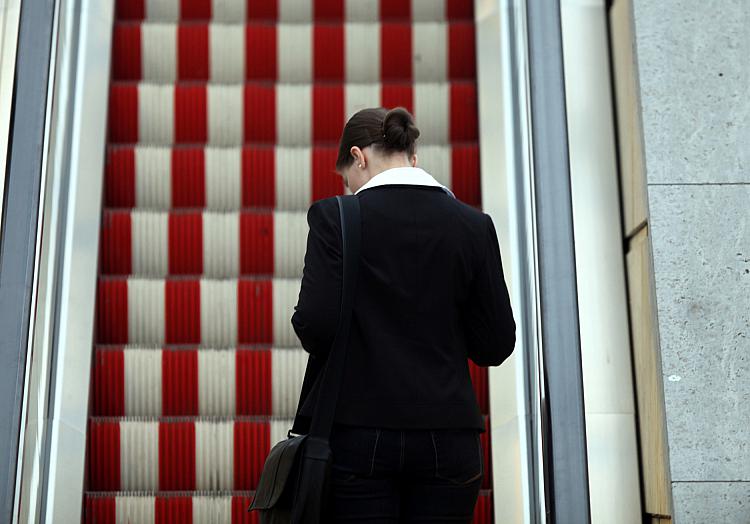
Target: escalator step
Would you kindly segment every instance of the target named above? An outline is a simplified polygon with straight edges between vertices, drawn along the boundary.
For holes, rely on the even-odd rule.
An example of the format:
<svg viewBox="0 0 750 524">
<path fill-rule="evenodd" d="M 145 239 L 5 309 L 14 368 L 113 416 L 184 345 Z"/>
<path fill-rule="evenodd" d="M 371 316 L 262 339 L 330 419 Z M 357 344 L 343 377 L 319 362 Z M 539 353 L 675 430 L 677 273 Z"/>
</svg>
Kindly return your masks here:
<svg viewBox="0 0 750 524">
<path fill-rule="evenodd" d="M 89 489 L 96 491 L 205 491 L 252 490 L 256 488 L 264 462 L 271 448 L 286 437 L 292 422 L 292 418 L 270 417 L 168 417 L 98 418 L 89 419 Z M 490 458 L 489 440 L 485 432 L 481 440 L 486 467 Z M 484 484 L 488 487 L 490 479 L 489 469 L 485 468 Z"/>
<path fill-rule="evenodd" d="M 326 21 L 339 22 L 343 20 L 359 22 L 473 20 L 473 1 L 469 0 L 266 0 L 177 0 L 155 2 L 147 0 L 116 0 L 116 19 L 123 20 L 176 22 L 181 21 L 206 21 L 211 20 L 219 22 L 260 21 L 271 23 L 299 23 L 315 21 Z"/>
<path fill-rule="evenodd" d="M 238 211 L 247 208 L 269 211 L 306 211 L 313 201 L 343 193 L 343 179 L 333 171 L 338 150 L 332 146 L 290 147 L 264 145 L 228 146 L 184 146 L 110 145 L 106 155 L 105 205 L 112 208 L 137 208 L 144 210 L 204 209 L 218 211 Z M 418 153 L 420 165 L 453 191 L 459 199 L 470 205 L 479 206 L 480 200 L 478 147 L 476 141 L 447 145 L 420 145 Z"/>
<path fill-rule="evenodd" d="M 142 347 L 100 346 L 96 349 L 93 371 L 92 414 L 99 417 L 146 416 L 263 416 L 294 417 L 307 361 L 307 353 L 301 348 L 280 348 L 214 349 Z M 481 412 L 486 414 L 488 405 L 487 371 L 469 360 L 469 369 L 475 394 L 479 402 Z"/>
<path fill-rule="evenodd" d="M 456 22 L 393 22 L 380 24 L 362 23 L 300 23 L 272 25 L 265 23 L 234 24 L 216 23 L 116 23 L 113 37 L 113 81 L 145 81 L 159 84 L 189 81 L 209 81 L 217 83 L 235 83 L 250 79 L 283 83 L 318 82 L 330 81 L 356 83 L 383 81 L 443 82 L 447 80 L 473 80 L 476 76 L 474 46 L 474 23 L 466 21 Z"/>
<path fill-rule="evenodd" d="M 199 82 L 182 82 L 174 84 L 161 84 L 142 82 L 112 82 L 110 91 L 109 130 L 111 143 L 165 145 L 199 145 L 238 146 L 253 142 L 286 146 L 332 145 L 337 143 L 348 114 L 361 107 L 383 105 L 388 107 L 403 106 L 411 112 L 420 124 L 420 145 L 444 145 L 478 141 L 476 84 L 472 81 L 420 82 L 401 81 L 355 84 L 343 82 L 276 84 L 260 81 L 231 84 L 218 84 Z"/>
<path fill-rule="evenodd" d="M 84 524 L 113 524 L 122 522 L 144 524 L 156 523 L 249 524 L 258 522 L 257 512 L 246 512 L 253 499 L 254 492 L 232 492 L 224 494 L 185 493 L 141 494 L 88 492 L 85 497 L 85 510 Z M 473 524 L 492 524 L 492 492 L 483 489 L 479 494 Z"/>
</svg>

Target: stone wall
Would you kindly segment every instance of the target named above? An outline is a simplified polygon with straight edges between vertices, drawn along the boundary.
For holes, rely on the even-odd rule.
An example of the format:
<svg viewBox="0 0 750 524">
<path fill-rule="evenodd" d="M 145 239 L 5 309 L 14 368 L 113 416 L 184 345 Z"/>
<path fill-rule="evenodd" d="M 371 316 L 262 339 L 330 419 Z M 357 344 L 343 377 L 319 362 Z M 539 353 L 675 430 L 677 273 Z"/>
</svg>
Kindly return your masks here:
<svg viewBox="0 0 750 524">
<path fill-rule="evenodd" d="M 632 0 L 632 9 L 647 204 L 648 227 L 651 245 L 658 336 L 674 520 L 678 524 L 715 523 L 749 524 L 750 513 L 750 3 L 746 0 Z"/>
</svg>

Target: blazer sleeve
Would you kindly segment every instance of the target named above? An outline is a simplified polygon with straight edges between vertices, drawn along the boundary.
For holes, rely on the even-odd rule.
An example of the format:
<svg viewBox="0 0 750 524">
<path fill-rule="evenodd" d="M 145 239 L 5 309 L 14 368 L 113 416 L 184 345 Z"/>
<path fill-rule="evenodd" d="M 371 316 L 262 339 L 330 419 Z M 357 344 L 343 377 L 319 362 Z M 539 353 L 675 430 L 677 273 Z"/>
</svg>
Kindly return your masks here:
<svg viewBox="0 0 750 524">
<path fill-rule="evenodd" d="M 503 363 L 513 351 L 516 338 L 516 328 L 507 287 L 505 281 L 498 239 L 492 218 L 485 213 L 485 223 L 483 241 L 485 246 L 484 253 L 480 258 L 469 288 L 467 303 L 462 310 L 463 324 L 466 337 L 468 357 L 480 366 L 497 366 Z"/>
<path fill-rule="evenodd" d="M 338 205 L 334 198 L 315 201 L 307 211 L 307 221 L 309 226 L 302 280 L 297 302 L 290 320 L 294 330 L 304 349 L 313 356 L 327 356 L 335 337 L 340 314 L 343 264 L 340 222 L 338 216 Z"/>
</svg>

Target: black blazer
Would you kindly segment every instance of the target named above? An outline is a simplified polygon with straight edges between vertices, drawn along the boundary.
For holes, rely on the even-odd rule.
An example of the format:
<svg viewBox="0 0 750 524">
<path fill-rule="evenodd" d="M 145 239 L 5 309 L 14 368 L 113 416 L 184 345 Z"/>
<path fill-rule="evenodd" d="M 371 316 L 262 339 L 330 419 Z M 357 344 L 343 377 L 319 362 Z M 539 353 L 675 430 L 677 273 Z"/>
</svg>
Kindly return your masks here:
<svg viewBox="0 0 750 524">
<path fill-rule="evenodd" d="M 334 422 L 338 423 L 400 429 L 475 428 L 483 432 L 484 425 L 470 379 L 467 357 L 480 366 L 498 366 L 512 353 L 515 343 L 515 323 L 504 277 L 496 230 L 490 216 L 456 199 L 437 186 L 388 184 L 366 188 L 359 193 L 362 229 L 361 256 L 344 376 Z M 309 230 L 300 293 L 290 321 L 304 349 L 323 365 L 334 340 L 340 312 L 342 264 L 340 217 L 335 196 L 315 201 L 307 212 Z M 298 411 L 301 422 L 293 432 L 306 433 L 320 381 L 316 380 Z"/>
</svg>

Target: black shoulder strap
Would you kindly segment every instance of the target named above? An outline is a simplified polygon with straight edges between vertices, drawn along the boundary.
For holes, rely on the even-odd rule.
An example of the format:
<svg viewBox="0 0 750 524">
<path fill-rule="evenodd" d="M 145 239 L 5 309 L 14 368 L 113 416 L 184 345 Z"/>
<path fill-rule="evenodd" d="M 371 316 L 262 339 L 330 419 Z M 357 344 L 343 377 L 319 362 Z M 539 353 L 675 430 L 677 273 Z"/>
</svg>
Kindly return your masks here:
<svg viewBox="0 0 750 524">
<path fill-rule="evenodd" d="M 314 410 L 308 435 L 328 439 L 331 431 L 343 376 L 346 357 L 346 348 L 349 337 L 353 303 L 356 287 L 360 257 L 361 229 L 359 199 L 357 195 L 337 196 L 340 214 L 342 238 L 343 270 L 341 311 L 336 335 L 325 366 L 322 372 L 320 390 Z"/>
</svg>

